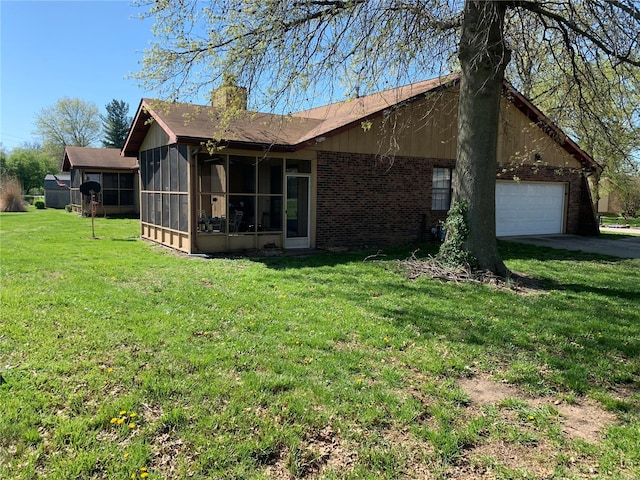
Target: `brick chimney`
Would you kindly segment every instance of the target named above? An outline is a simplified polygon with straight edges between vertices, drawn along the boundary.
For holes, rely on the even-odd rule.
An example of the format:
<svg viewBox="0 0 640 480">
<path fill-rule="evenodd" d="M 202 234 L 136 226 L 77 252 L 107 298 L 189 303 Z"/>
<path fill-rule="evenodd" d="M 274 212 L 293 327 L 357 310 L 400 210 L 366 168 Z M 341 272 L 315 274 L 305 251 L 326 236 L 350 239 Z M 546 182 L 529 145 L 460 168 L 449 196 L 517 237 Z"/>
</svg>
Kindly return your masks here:
<svg viewBox="0 0 640 480">
<path fill-rule="evenodd" d="M 224 110 L 228 109 L 247 110 L 247 89 L 233 84 L 223 84 L 222 86 L 212 91 L 211 96 L 211 103 L 213 107 Z"/>
</svg>

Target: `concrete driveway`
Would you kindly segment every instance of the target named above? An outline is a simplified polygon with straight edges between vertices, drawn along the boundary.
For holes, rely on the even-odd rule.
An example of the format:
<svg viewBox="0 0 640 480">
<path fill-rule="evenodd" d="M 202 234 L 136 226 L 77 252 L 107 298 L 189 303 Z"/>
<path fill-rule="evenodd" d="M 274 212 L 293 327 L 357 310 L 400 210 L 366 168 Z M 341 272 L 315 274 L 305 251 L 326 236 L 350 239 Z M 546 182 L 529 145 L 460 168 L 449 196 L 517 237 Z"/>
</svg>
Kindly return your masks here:
<svg viewBox="0 0 640 480">
<path fill-rule="evenodd" d="M 606 255 L 623 258 L 640 258 L 640 235 L 617 239 L 611 239 L 600 237 L 589 237 L 574 235 L 542 235 L 538 236 L 523 236 L 501 237 L 501 240 L 530 244 L 558 249 L 573 250 Z M 615 229 L 616 233 L 629 233 L 640 234 L 640 229 L 627 229 L 623 230 Z M 602 232 L 611 230 L 602 228 Z"/>
</svg>

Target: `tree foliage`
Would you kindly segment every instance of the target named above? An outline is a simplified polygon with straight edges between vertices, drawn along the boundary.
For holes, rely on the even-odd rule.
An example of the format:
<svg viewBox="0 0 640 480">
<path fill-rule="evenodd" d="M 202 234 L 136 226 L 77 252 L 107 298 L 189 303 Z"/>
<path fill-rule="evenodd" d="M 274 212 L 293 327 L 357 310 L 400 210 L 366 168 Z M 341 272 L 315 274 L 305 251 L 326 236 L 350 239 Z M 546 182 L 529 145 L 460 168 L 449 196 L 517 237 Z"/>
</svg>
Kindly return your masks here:
<svg viewBox="0 0 640 480">
<path fill-rule="evenodd" d="M 121 149 L 124 145 L 131 123 L 131 117 L 128 116 L 129 106 L 125 101 L 113 99 L 106 107 L 107 115 L 102 117 L 102 122 L 104 134 L 102 142 L 103 147 L 110 148 L 117 148 Z"/>
<path fill-rule="evenodd" d="M 504 73 L 510 62 L 535 69 L 526 46 L 533 37 L 539 54 L 557 64 L 567 82 L 598 77 L 598 72 L 609 71 L 603 89 L 589 90 L 594 83 L 582 82 L 578 85 L 583 101 L 577 104 L 577 115 L 587 126 L 590 122 L 587 112 L 589 96 L 623 94 L 632 69 L 640 66 L 640 8 L 634 0 L 465 0 L 419 0 L 408 2 L 393 0 L 285 0 L 203 1 L 185 0 L 180 2 L 139 0 L 145 16 L 155 18 L 156 43 L 146 53 L 139 79 L 148 87 L 157 89 L 168 99 L 189 100 L 231 78 L 248 88 L 255 105 L 261 104 L 285 112 L 297 102 L 312 102 L 319 96 L 335 95 L 337 86 L 347 97 L 426 78 L 458 67 L 461 71 L 459 129 L 455 196 L 467 201 L 469 234 L 465 247 L 477 259 L 479 267 L 503 274 L 507 273 L 498 253 L 495 238 L 495 175 L 499 101 Z"/>
<path fill-rule="evenodd" d="M 57 162 L 50 157 L 40 148 L 36 146 L 27 146 L 13 149 L 6 160 L 5 167 L 5 174 L 11 177 L 15 177 L 20 183 L 24 192 L 27 193 L 35 189 L 42 189 L 45 176 L 50 173 L 56 173 L 60 171 Z"/>
<path fill-rule="evenodd" d="M 6 175 L 7 175 L 7 168 L 6 166 L 7 156 L 3 145 L 0 142 L 0 178 Z"/>
<path fill-rule="evenodd" d="M 635 176 L 623 173 L 613 173 L 608 176 L 608 192 L 603 192 L 613 196 L 617 201 L 618 213 L 626 218 L 633 217 L 640 217 L 640 176 Z"/>
<path fill-rule="evenodd" d="M 55 105 L 43 108 L 36 118 L 36 131 L 42 137 L 44 150 L 61 161 L 65 146 L 89 146 L 93 144 L 100 138 L 101 130 L 101 118 L 96 104 L 76 98 L 65 97 L 57 101 Z"/>
<path fill-rule="evenodd" d="M 539 39 L 522 37 L 522 54 L 510 66 L 509 75 L 513 83 L 559 126 L 576 140 L 581 146 L 603 165 L 605 177 L 621 173 L 632 173 L 640 168 L 640 70 L 621 65 L 615 68 L 606 62 L 597 63 L 594 59 L 575 59 L 576 69 L 567 69 L 568 62 L 560 62 L 540 47 Z"/>
</svg>

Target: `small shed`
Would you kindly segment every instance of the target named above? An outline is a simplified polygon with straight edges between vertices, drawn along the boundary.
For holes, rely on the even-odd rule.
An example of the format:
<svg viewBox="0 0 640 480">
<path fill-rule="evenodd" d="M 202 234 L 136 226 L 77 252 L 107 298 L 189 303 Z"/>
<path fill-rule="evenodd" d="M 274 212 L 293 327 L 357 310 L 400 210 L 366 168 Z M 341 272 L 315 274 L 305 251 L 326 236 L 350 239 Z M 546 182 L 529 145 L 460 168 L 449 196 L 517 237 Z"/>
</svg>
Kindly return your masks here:
<svg viewBox="0 0 640 480">
<path fill-rule="evenodd" d="M 46 175 L 44 182 L 44 186 L 45 204 L 47 208 L 64 209 L 70 202 L 70 191 L 71 175 L 67 172 Z"/>
</svg>

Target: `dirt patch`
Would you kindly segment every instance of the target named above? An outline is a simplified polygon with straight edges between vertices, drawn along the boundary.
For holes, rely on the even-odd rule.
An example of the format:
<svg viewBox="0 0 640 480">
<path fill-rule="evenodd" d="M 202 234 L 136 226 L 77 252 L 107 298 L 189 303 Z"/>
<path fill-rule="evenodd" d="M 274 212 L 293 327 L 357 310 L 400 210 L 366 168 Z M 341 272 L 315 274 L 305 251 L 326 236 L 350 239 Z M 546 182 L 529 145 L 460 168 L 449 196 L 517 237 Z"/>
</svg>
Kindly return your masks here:
<svg viewBox="0 0 640 480">
<path fill-rule="evenodd" d="M 177 472 L 176 470 L 179 460 L 186 460 L 187 465 L 192 463 L 190 454 L 185 457 L 185 452 L 189 451 L 181 438 L 177 437 L 174 430 L 170 430 L 156 435 L 150 440 L 152 456 L 151 465 L 153 469 L 161 472 L 165 478 L 175 478 Z"/>
<path fill-rule="evenodd" d="M 494 469 L 496 465 L 515 471 L 525 471 L 536 476 L 536 478 L 548 478 L 554 473 L 555 463 L 548 460 L 554 457 L 554 449 L 546 442 L 542 442 L 535 445 L 524 445 L 501 441 L 483 444 L 466 451 L 462 462 L 450 470 L 450 477 L 459 480 L 468 480 L 480 478 L 490 478 L 497 477 L 497 473 Z"/>
<path fill-rule="evenodd" d="M 431 442 L 415 437 L 409 429 L 387 428 L 377 432 L 379 447 L 403 452 L 403 468 L 397 472 L 397 478 L 429 480 L 444 475 L 448 478 L 460 480 L 504 478 L 505 472 L 536 478 L 550 478 L 559 467 L 577 478 L 590 478 L 598 474 L 598 458 L 573 449 L 570 443 L 561 448 L 546 431 L 559 432 L 568 439 L 578 439 L 591 443 L 598 443 L 606 427 L 615 423 L 615 416 L 605 411 L 592 400 L 582 398 L 576 404 L 568 404 L 551 397 L 531 397 L 513 385 L 478 376 L 460 380 L 458 384 L 467 394 L 470 400 L 462 421 L 488 414 L 486 406 L 494 406 L 491 415 L 497 415 L 496 422 L 516 436 L 511 438 L 502 431 L 497 438 L 488 432 L 476 443 L 462 449 L 458 458 L 448 465 L 439 463 L 438 454 Z M 262 474 L 271 480 L 317 479 L 334 474 L 341 476 L 353 470 L 358 461 L 358 446 L 343 439 L 338 431 L 328 426 L 309 435 L 297 445 L 284 447 L 275 455 L 270 464 L 263 467 Z M 545 417 L 541 424 L 526 418 L 528 406 L 537 417 L 536 409 Z M 406 392 L 427 406 L 429 401 L 416 388 Z M 420 418 L 420 422 L 428 422 L 429 418 Z"/>
<path fill-rule="evenodd" d="M 614 415 L 604 410 L 593 401 L 589 399 L 582 399 L 574 404 L 568 404 L 549 397 L 529 397 L 515 386 L 480 377 L 459 380 L 459 386 L 469 395 L 472 405 L 479 406 L 497 404 L 508 399 L 519 399 L 534 407 L 548 406 L 556 410 L 560 415 L 559 420 L 563 434 L 572 439 L 579 439 L 593 443 L 599 441 L 604 430 L 615 423 L 616 419 Z"/>
<path fill-rule="evenodd" d="M 286 480 L 298 478 L 305 478 L 312 479 L 319 478 L 330 472 L 338 472 L 342 473 L 351 471 L 357 459 L 357 453 L 345 443 L 329 424 L 322 430 L 309 437 L 294 449 L 285 448 L 274 463 L 264 468 L 264 473 L 267 478 L 274 480 Z"/>
</svg>

